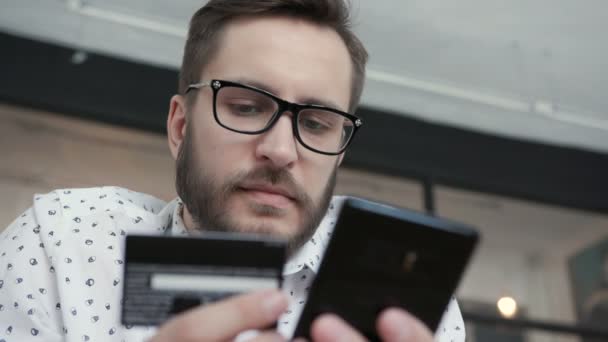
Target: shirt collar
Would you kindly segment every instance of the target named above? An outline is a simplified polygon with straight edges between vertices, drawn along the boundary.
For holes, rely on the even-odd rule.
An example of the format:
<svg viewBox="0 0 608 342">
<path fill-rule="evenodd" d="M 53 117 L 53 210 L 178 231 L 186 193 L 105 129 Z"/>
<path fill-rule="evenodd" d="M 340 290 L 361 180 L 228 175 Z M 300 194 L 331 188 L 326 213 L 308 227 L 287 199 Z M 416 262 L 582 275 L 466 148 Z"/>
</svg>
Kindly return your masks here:
<svg viewBox="0 0 608 342">
<path fill-rule="evenodd" d="M 316 273 L 317 272 L 324 253 L 331 236 L 339 212 L 345 198 L 344 196 L 334 196 L 331 201 L 327 211 L 325 215 L 311 239 L 299 248 L 290 258 L 285 265 L 283 271 L 284 276 L 296 273 L 306 267 Z M 177 197 L 166 206 L 167 210 L 174 209 L 170 218 L 171 222 L 169 227 L 166 232 L 167 235 L 188 235 L 188 231 L 183 221 L 183 202 Z"/>
<path fill-rule="evenodd" d="M 317 274 L 319 266 L 335 225 L 339 211 L 344 201 L 345 196 L 334 196 L 331 201 L 327 211 L 325 215 L 311 239 L 299 248 L 288 261 L 284 268 L 284 275 L 296 273 L 306 266 L 308 268 Z"/>
<path fill-rule="evenodd" d="M 172 214 L 170 218 L 171 222 L 169 228 L 166 232 L 166 235 L 179 236 L 188 235 L 188 231 L 184 222 L 183 221 L 183 203 L 180 198 L 176 198 L 167 205 L 167 207 L 172 208 Z"/>
</svg>

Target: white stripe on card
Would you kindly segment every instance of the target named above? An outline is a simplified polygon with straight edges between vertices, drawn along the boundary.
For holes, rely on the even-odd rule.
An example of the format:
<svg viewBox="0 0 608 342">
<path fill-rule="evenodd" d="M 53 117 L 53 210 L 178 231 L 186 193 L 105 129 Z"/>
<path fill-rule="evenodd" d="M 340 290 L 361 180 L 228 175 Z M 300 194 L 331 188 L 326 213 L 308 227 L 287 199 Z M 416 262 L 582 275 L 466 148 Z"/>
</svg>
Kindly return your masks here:
<svg viewBox="0 0 608 342">
<path fill-rule="evenodd" d="M 230 276 L 194 275 L 187 275 L 160 273 L 151 275 L 151 288 L 156 290 L 187 291 L 202 291 L 225 292 L 247 292 L 255 290 L 271 288 L 278 288 L 278 279 L 274 278 L 260 278 L 252 277 Z"/>
</svg>

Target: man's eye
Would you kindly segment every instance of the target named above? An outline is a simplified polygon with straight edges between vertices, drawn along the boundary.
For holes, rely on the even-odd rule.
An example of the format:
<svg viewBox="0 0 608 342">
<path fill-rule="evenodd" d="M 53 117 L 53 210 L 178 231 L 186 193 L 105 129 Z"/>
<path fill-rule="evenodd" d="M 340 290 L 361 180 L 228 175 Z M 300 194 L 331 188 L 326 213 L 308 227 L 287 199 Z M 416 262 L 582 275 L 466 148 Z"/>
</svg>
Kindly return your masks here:
<svg viewBox="0 0 608 342">
<path fill-rule="evenodd" d="M 263 112 L 263 110 L 261 107 L 251 104 L 231 104 L 230 107 L 232 113 L 239 115 L 254 115 L 259 114 Z"/>
<path fill-rule="evenodd" d="M 330 127 L 326 124 L 318 120 L 312 119 L 313 118 L 308 118 L 303 120 L 302 119 L 301 123 L 303 127 L 304 128 L 309 131 L 320 132 L 328 130 Z"/>
</svg>

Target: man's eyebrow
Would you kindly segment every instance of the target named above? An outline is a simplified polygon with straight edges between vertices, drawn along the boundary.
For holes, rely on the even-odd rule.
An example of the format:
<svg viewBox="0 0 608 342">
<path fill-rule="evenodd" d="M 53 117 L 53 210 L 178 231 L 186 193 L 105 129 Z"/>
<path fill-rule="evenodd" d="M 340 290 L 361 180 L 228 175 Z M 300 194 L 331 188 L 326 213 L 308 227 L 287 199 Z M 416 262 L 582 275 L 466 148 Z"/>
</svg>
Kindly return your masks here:
<svg viewBox="0 0 608 342">
<path fill-rule="evenodd" d="M 298 101 L 300 102 L 298 103 L 305 104 L 319 105 L 321 106 L 346 112 L 346 110 L 341 108 L 340 107 L 340 106 L 332 101 L 315 98 L 305 98 Z"/>
<path fill-rule="evenodd" d="M 230 79 L 231 81 L 252 87 L 274 94 L 275 95 L 275 97 L 278 92 L 276 89 L 269 85 L 259 81 L 247 78 L 244 78 L 240 77 L 242 78 Z"/>
<path fill-rule="evenodd" d="M 270 85 L 263 83 L 259 81 L 247 78 L 237 78 L 230 81 L 246 85 L 263 90 L 272 94 L 278 97 L 278 91 Z M 300 99 L 296 100 L 300 104 L 317 105 L 330 108 L 335 109 L 346 112 L 346 110 L 342 109 L 338 104 L 330 100 L 325 100 L 313 97 L 308 97 Z"/>
</svg>

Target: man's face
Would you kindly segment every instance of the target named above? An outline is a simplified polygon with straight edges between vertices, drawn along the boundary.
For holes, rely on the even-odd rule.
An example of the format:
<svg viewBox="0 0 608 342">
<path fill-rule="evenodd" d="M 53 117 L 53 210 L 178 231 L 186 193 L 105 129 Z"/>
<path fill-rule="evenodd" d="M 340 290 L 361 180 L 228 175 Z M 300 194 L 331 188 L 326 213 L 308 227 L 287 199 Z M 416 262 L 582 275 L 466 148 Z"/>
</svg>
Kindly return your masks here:
<svg viewBox="0 0 608 342">
<path fill-rule="evenodd" d="M 335 183 L 335 172 L 342 157 L 322 155 L 309 150 L 298 143 L 292 130 L 291 113 L 284 114 L 271 130 L 259 135 L 248 135 L 230 131 L 218 125 L 213 116 L 211 88 L 205 87 L 189 96 L 196 96 L 196 101 L 190 108 L 178 159 L 177 182 L 178 192 L 186 207 L 185 216 L 190 216 L 195 228 L 268 234 L 289 239 L 292 249 L 304 243 L 314 231 L 327 209 Z M 291 102 L 321 104 L 332 103 L 338 110 L 347 111 L 350 98 L 352 64 L 346 47 L 336 32 L 304 21 L 281 17 L 240 19 L 227 26 L 214 58 L 204 69 L 200 80 L 220 79 L 243 83 L 261 88 Z"/>
</svg>

